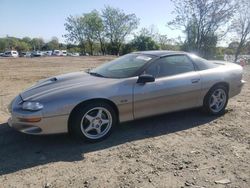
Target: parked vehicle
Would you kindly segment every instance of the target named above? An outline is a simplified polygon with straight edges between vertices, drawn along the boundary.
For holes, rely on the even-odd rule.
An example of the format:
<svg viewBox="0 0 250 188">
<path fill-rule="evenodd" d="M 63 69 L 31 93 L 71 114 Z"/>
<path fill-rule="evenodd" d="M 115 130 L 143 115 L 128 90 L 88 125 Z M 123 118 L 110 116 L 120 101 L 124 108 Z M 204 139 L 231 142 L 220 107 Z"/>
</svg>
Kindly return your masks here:
<svg viewBox="0 0 250 188">
<path fill-rule="evenodd" d="M 5 53 L 0 53 L 0 56 L 3 56 L 4 54 Z"/>
<path fill-rule="evenodd" d="M 52 56 L 53 52 L 54 51 L 46 51 L 45 55 L 46 53 L 46 56 Z"/>
<path fill-rule="evenodd" d="M 168 51 L 148 51 L 133 53 L 120 57 L 108 63 L 102 65 L 88 72 L 77 72 L 53 77 L 40 81 L 36 84 L 16 97 L 10 104 L 9 109 L 11 116 L 8 122 L 10 126 L 24 133 L 38 135 L 70 132 L 77 137 L 89 141 L 99 141 L 110 135 L 114 127 L 120 122 L 124 122 L 160 114 L 192 108 L 201 107 L 209 114 L 216 115 L 223 113 L 227 105 L 228 99 L 240 93 L 245 82 L 242 79 L 242 67 L 234 63 L 222 62 L 211 62 L 189 53 Z"/>
<path fill-rule="evenodd" d="M 27 53 L 23 56 L 26 57 L 31 57 L 32 55 L 32 53 L 30 52 L 25 52 Z"/>
<path fill-rule="evenodd" d="M 54 50 L 53 53 L 54 56 L 61 56 L 62 54 L 63 53 L 59 50 Z"/>
<path fill-rule="evenodd" d="M 39 57 L 43 56 L 43 53 L 40 51 L 33 51 L 31 55 L 33 57 Z"/>
<path fill-rule="evenodd" d="M 32 53 L 30 52 L 21 52 L 20 55 L 20 57 L 31 57 L 32 55 Z"/>
<path fill-rule="evenodd" d="M 80 56 L 80 54 L 78 53 L 72 53 L 72 56 L 75 57 Z"/>
<path fill-rule="evenodd" d="M 13 50 L 9 50 L 11 51 L 7 51 L 2 55 L 5 57 L 18 57 L 19 56 L 17 51 Z"/>
<path fill-rule="evenodd" d="M 75 52 L 76 53 L 67 53 L 68 56 L 76 57 L 81 55 L 80 54 Z"/>
<path fill-rule="evenodd" d="M 62 50 L 61 52 L 62 56 L 67 56 L 67 51 L 66 50 Z"/>
</svg>

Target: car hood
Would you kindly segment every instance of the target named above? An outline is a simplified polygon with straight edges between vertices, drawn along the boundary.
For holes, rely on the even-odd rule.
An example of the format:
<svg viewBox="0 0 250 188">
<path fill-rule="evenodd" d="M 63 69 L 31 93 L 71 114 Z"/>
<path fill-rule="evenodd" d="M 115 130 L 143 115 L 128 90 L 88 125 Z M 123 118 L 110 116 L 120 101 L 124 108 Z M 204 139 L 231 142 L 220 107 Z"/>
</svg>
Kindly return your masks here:
<svg viewBox="0 0 250 188">
<path fill-rule="evenodd" d="M 21 98 L 25 101 L 30 100 L 32 100 L 39 97 L 53 93 L 63 92 L 65 90 L 72 89 L 78 87 L 96 86 L 99 84 L 106 84 L 108 79 L 111 82 L 115 80 L 115 79 L 104 78 L 90 75 L 84 72 L 76 72 L 74 73 L 70 73 L 53 77 L 47 79 L 41 80 L 37 83 L 26 90 L 20 94 Z"/>
</svg>

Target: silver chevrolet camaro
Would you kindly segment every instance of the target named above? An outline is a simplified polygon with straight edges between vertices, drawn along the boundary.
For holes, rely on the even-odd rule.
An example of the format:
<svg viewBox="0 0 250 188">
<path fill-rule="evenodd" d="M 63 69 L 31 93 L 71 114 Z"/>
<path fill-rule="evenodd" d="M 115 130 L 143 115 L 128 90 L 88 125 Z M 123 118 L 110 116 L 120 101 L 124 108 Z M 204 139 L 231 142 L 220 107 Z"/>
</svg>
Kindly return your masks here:
<svg viewBox="0 0 250 188">
<path fill-rule="evenodd" d="M 53 77 L 40 81 L 36 84 L 20 94 L 13 100 L 9 106 L 11 117 L 8 122 L 10 126 L 24 133 L 39 135 L 46 134 L 64 133 L 69 132 L 76 137 L 88 141 L 99 141 L 110 135 L 114 127 L 119 123 L 160 114 L 192 108 L 201 107 L 209 114 L 216 115 L 223 113 L 227 104 L 229 98 L 239 94 L 244 83 L 242 79 L 242 67 L 233 63 L 217 61 L 209 61 L 189 53 L 169 51 L 148 51 L 144 52 L 138 52 L 125 55 L 87 72 L 76 72 Z"/>
</svg>

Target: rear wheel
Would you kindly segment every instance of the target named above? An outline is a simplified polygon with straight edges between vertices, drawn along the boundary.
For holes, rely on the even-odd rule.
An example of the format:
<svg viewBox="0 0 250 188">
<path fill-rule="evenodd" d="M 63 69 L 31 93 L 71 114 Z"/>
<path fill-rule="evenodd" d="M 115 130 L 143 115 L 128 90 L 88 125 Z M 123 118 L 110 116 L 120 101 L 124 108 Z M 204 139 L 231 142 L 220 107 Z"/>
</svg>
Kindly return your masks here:
<svg viewBox="0 0 250 188">
<path fill-rule="evenodd" d="M 206 96 L 204 100 L 204 104 L 203 107 L 206 112 L 213 115 L 216 115 L 224 113 L 225 109 L 227 105 L 228 99 L 228 90 L 225 86 L 221 85 L 217 85 L 219 86 L 216 86 L 211 89 L 210 90 Z"/>
<path fill-rule="evenodd" d="M 92 142 L 96 142 L 104 139 L 110 135 L 114 127 L 117 123 L 117 119 L 115 111 L 113 109 L 110 105 L 100 102 L 102 103 L 95 103 L 84 105 L 80 105 L 76 111 L 72 115 L 72 117 L 70 123 L 70 128 L 73 135 L 77 137 L 86 141 Z"/>
</svg>

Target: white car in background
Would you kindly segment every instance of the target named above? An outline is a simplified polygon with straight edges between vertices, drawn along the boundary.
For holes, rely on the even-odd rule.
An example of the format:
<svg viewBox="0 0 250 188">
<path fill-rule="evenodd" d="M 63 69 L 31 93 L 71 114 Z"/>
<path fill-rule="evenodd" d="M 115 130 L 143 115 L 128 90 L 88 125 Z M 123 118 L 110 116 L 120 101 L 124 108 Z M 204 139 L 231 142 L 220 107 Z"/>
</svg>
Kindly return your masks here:
<svg viewBox="0 0 250 188">
<path fill-rule="evenodd" d="M 31 57 L 32 55 L 32 53 L 30 52 L 20 52 L 22 53 L 18 56 L 23 57 Z"/>
<path fill-rule="evenodd" d="M 72 56 L 76 57 L 81 55 L 78 53 L 72 53 Z"/>
<path fill-rule="evenodd" d="M 52 56 L 53 52 L 54 51 L 46 51 L 45 55 L 46 54 L 48 56 Z"/>
<path fill-rule="evenodd" d="M 53 53 L 54 56 L 67 56 L 67 50 L 54 50 Z"/>
<path fill-rule="evenodd" d="M 11 50 L 12 51 L 7 51 L 2 55 L 5 57 L 18 57 L 19 56 L 17 51 Z"/>
<path fill-rule="evenodd" d="M 66 54 L 69 56 L 76 57 L 80 56 L 80 54 L 76 52 L 70 53 L 70 52 Z"/>
<path fill-rule="evenodd" d="M 43 56 L 43 52 L 41 51 L 33 51 L 31 56 L 34 57 L 39 57 Z"/>
<path fill-rule="evenodd" d="M 62 56 L 67 56 L 67 50 L 63 50 L 61 51 L 62 55 L 61 53 Z"/>
<path fill-rule="evenodd" d="M 59 50 L 54 50 L 53 53 L 54 56 L 61 56 L 62 52 Z"/>
</svg>

